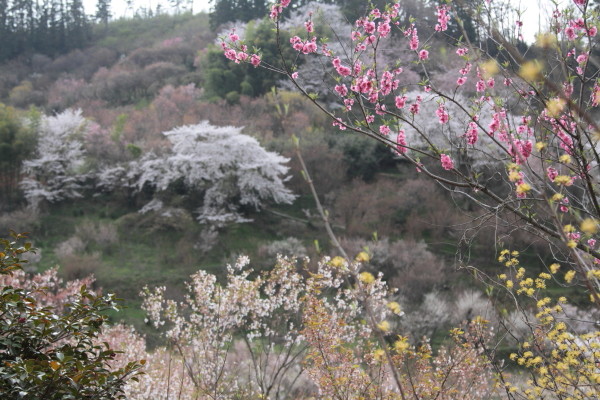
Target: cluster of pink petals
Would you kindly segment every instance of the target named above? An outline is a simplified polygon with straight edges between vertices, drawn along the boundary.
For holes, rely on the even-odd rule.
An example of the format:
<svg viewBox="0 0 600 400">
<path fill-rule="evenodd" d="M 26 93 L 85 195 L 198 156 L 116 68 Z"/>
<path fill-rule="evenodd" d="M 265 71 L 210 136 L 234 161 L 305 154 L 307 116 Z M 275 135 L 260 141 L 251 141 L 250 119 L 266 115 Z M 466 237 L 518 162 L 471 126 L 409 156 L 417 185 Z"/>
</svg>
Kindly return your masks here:
<svg viewBox="0 0 600 400">
<path fill-rule="evenodd" d="M 448 123 L 449 119 L 449 116 L 445 108 L 444 104 L 440 104 L 437 110 L 436 109 L 436 114 L 440 123 L 443 124 L 444 124 Z"/>
<path fill-rule="evenodd" d="M 342 118 L 337 118 L 337 119 L 333 121 L 332 125 L 337 127 L 341 130 L 346 130 L 346 127 L 341 119 Z"/>
<path fill-rule="evenodd" d="M 435 26 L 435 30 L 438 31 L 446 31 L 448 28 L 448 22 L 450 21 L 450 17 L 448 14 L 449 8 L 445 5 L 441 5 L 443 6 L 437 6 L 437 18 L 438 22 Z"/>
<path fill-rule="evenodd" d="M 395 99 L 395 106 L 399 109 L 400 109 L 404 108 L 406 103 L 407 97 L 403 95 L 404 96 L 396 96 Z"/>
<path fill-rule="evenodd" d="M 451 157 L 445 154 L 441 154 L 440 156 L 440 160 L 442 167 L 446 170 L 452 170 L 454 167 L 454 163 Z"/>
<path fill-rule="evenodd" d="M 315 32 L 314 31 L 314 27 L 313 22 L 309 20 L 304 23 L 306 31 L 309 33 Z"/>
<path fill-rule="evenodd" d="M 245 62 L 249 61 L 254 67 L 258 67 L 261 63 L 261 59 L 260 55 L 256 54 L 251 54 L 247 52 L 248 49 L 246 45 L 239 43 L 240 39 L 234 29 L 229 35 L 229 39 L 232 46 L 239 47 L 239 51 L 231 47 L 223 41 L 221 43 L 221 47 L 223 51 L 226 58 L 237 63 Z"/>
<path fill-rule="evenodd" d="M 341 97 L 345 97 L 348 93 L 348 90 L 345 84 L 340 84 L 342 85 L 336 85 L 334 88 L 334 89 Z"/>
<path fill-rule="evenodd" d="M 409 28 L 404 31 L 404 36 L 406 37 L 410 36 L 410 39 L 409 46 L 411 50 L 415 51 L 418 49 L 419 45 L 419 39 L 417 29 L 413 23 Z"/>
<path fill-rule="evenodd" d="M 473 145 L 477 142 L 478 138 L 478 126 L 476 122 L 470 122 L 468 126 L 468 128 L 465 134 L 465 136 L 469 145 Z"/>
<path fill-rule="evenodd" d="M 313 37 L 309 40 L 303 41 L 299 36 L 295 36 L 290 38 L 290 42 L 295 50 L 304 54 L 314 53 L 317 52 L 318 47 L 316 43 L 316 37 Z"/>
<path fill-rule="evenodd" d="M 290 5 L 291 0 L 281 0 L 279 4 L 274 4 L 271 8 L 269 15 L 270 19 L 277 19 L 281 13 L 282 13 L 284 8 L 285 8 Z"/>
<path fill-rule="evenodd" d="M 394 78 L 394 73 L 389 71 L 385 71 L 382 75 L 380 86 L 380 90 L 382 95 L 386 96 L 399 87 L 399 80 Z"/>
<path fill-rule="evenodd" d="M 335 57 L 332 61 L 332 63 L 334 67 L 338 73 L 339 74 L 343 76 L 348 76 L 351 74 L 351 70 L 349 67 L 342 65 L 340 60 L 339 57 Z"/>
<path fill-rule="evenodd" d="M 380 135 L 381 134 L 385 136 L 388 136 L 390 134 L 391 130 L 388 125 L 381 125 L 379 128 Z"/>
<path fill-rule="evenodd" d="M 591 36 L 595 36 L 597 30 L 593 31 L 592 30 L 586 31 L 585 21 L 581 18 L 577 18 L 569 21 L 567 25 L 564 29 L 564 32 L 568 39 L 572 41 L 577 39 L 578 35 L 582 32 L 586 32 Z"/>
<path fill-rule="evenodd" d="M 407 147 L 405 132 L 403 129 L 399 129 L 396 141 L 397 144 L 396 149 L 399 155 L 400 154 L 405 154 L 407 151 L 406 145 Z"/>
<path fill-rule="evenodd" d="M 422 101 L 422 100 L 421 96 L 417 96 L 416 99 L 415 103 L 414 103 L 410 106 L 409 111 L 410 113 L 415 115 L 419 114 L 420 109 L 420 105 Z"/>
<path fill-rule="evenodd" d="M 523 164 L 531 154 L 533 148 L 531 140 L 513 139 L 513 142 L 509 144 L 508 149 L 508 153 L 512 156 L 514 161 L 518 164 Z"/>
</svg>

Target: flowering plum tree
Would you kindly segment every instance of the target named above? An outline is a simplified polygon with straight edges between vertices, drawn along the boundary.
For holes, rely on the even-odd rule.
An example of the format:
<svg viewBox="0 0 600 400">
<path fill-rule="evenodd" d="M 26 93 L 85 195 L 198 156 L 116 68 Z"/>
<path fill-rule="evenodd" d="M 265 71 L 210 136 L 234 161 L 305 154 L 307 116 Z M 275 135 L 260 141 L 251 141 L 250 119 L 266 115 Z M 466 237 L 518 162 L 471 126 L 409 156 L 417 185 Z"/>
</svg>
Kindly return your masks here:
<svg viewBox="0 0 600 400">
<path fill-rule="evenodd" d="M 472 43 L 459 19 L 455 26 L 463 30 L 462 37 L 448 41 L 446 36 L 452 18 L 465 11 L 448 2 L 437 6 L 432 24 L 402 17 L 402 2 L 392 2 L 356 20 L 349 38 L 341 36 L 341 51 L 318 35 L 310 13 L 305 16 L 301 34 L 292 37 L 289 44 L 279 39 L 280 48 L 291 47 L 298 52 L 298 60 L 317 58 L 335 81 L 328 91 L 339 98 L 339 107 L 331 108 L 315 93 L 303 86 L 300 62 L 274 62 L 256 51 L 252 53 L 234 33 L 222 39 L 225 56 L 241 61 L 261 60 L 253 64 L 284 74 L 296 88 L 332 119 L 333 126 L 367 136 L 385 144 L 419 171 L 454 193 L 460 193 L 481 207 L 486 214 L 480 219 L 520 228 L 546 241 L 556 262 L 546 266 L 547 271 L 534 276 L 519 266 L 517 250 L 504 249 L 499 258 L 510 271 L 487 282 L 500 286 L 522 312 L 530 301 L 539 312 L 529 326 L 534 341 L 522 343 L 523 351 L 512 358 L 532 371 L 532 379 L 524 388 L 511 385 L 499 371 L 508 398 L 550 396 L 580 398 L 597 398 L 596 330 L 583 337 L 570 332 L 562 314 L 564 300 L 542 296 L 548 281 L 560 271 L 564 272 L 564 285 L 579 285 L 596 307 L 600 304 L 600 254 L 597 243 L 600 220 L 598 126 L 596 115 L 600 100 L 599 69 L 594 59 L 600 17 L 587 0 L 574 0 L 561 10 L 554 2 L 548 32 L 539 35 L 536 44 L 526 54 L 518 50 L 524 47 L 506 37 L 520 38 L 523 23 L 518 13 L 513 35 L 504 35 L 494 24 L 495 1 L 479 2 L 470 15 L 483 46 Z M 284 10 L 291 5 L 289 0 L 272 4 L 270 15 L 277 33 L 285 27 Z M 445 74 L 445 82 L 435 79 L 436 64 L 457 60 L 461 66 Z M 384 51 L 392 41 L 402 54 L 394 62 Z M 419 81 L 406 81 L 404 73 L 412 67 L 417 67 Z M 419 34 L 429 29 L 433 36 Z M 481 49 L 492 49 L 493 56 Z"/>
</svg>

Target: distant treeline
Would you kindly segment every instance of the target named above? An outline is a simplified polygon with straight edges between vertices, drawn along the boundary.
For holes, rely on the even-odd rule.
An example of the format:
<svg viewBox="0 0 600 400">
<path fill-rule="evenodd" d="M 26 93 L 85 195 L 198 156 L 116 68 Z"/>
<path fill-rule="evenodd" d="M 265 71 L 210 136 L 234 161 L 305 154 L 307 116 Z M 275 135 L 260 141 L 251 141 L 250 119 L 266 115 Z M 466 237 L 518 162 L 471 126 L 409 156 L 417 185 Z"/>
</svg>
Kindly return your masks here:
<svg viewBox="0 0 600 400">
<path fill-rule="evenodd" d="M 91 39 L 91 17 L 85 14 L 82 0 L 0 0 L 0 37 L 2 41 L 0 48 L 0 62 L 12 59 L 24 54 L 40 53 L 51 56 L 64 53 L 87 45 Z M 108 23 L 110 16 L 110 0 L 98 0 L 95 18 L 104 24 Z"/>
<path fill-rule="evenodd" d="M 246 22 L 255 19 L 261 19 L 267 15 L 271 0 L 213 0 L 213 6 L 211 10 L 210 19 L 211 27 L 215 28 L 224 23 L 232 21 L 241 21 Z M 340 6 L 348 19 L 354 19 L 366 11 L 369 3 L 380 5 L 382 8 L 386 2 L 382 0 L 377 0 L 370 2 L 363 0 L 316 0 L 320 3 L 327 4 L 334 4 Z M 298 0 L 293 2 L 292 6 L 286 9 L 288 11 L 301 7 L 314 0 Z"/>
</svg>

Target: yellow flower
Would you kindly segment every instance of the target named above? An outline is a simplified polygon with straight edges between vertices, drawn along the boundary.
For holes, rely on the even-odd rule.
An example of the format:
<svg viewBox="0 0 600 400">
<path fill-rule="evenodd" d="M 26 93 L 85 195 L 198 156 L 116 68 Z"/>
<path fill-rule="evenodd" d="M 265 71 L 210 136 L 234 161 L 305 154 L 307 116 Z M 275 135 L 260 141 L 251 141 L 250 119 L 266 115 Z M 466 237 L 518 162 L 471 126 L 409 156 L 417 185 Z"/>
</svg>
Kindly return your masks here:
<svg viewBox="0 0 600 400">
<path fill-rule="evenodd" d="M 529 184 L 525 183 L 520 183 L 522 184 L 518 184 L 516 188 L 516 193 L 520 195 L 528 192 L 531 190 L 531 186 Z"/>
<path fill-rule="evenodd" d="M 385 351 L 382 349 L 376 349 L 374 353 L 374 358 L 379 361 L 379 360 L 383 359 L 385 355 Z"/>
<path fill-rule="evenodd" d="M 567 154 L 564 154 L 559 157 L 559 161 L 566 164 L 571 162 L 572 161 L 571 156 Z"/>
<path fill-rule="evenodd" d="M 489 60 L 481 64 L 480 65 L 480 69 L 482 70 L 484 79 L 488 79 L 494 76 L 495 75 L 499 72 L 499 68 L 497 62 L 493 59 L 489 59 Z"/>
<path fill-rule="evenodd" d="M 564 278 L 567 283 L 571 283 L 576 274 L 577 273 L 573 270 L 566 272 Z"/>
<path fill-rule="evenodd" d="M 575 230 L 575 227 L 573 225 L 569 224 L 568 224 L 563 227 L 563 232 L 567 233 L 576 231 Z"/>
<path fill-rule="evenodd" d="M 359 280 L 364 283 L 367 284 L 373 283 L 375 280 L 375 278 L 371 273 L 367 272 L 363 272 L 359 274 Z"/>
<path fill-rule="evenodd" d="M 570 177 L 565 175 L 559 175 L 554 179 L 554 183 L 559 184 L 566 186 L 568 186 L 572 185 L 572 181 Z"/>
<path fill-rule="evenodd" d="M 582 232 L 592 235 L 598 232 L 598 222 L 596 219 L 590 218 L 585 218 L 581 223 L 580 228 Z"/>
<path fill-rule="evenodd" d="M 532 82 L 537 80 L 541 77 L 542 65 L 537 61 L 528 61 L 521 65 L 519 72 L 519 76 L 528 82 Z"/>
<path fill-rule="evenodd" d="M 513 280 L 507 280 L 505 284 L 508 289 L 511 289 L 514 285 L 512 281 Z"/>
<path fill-rule="evenodd" d="M 554 118 L 558 118 L 560 115 L 566 104 L 565 100 L 560 98 L 556 98 L 549 101 L 548 101 L 546 109 L 549 116 Z"/>
<path fill-rule="evenodd" d="M 360 262 L 365 263 L 369 262 L 370 258 L 367 252 L 363 251 L 359 253 L 358 253 L 355 259 L 356 261 Z"/>
<path fill-rule="evenodd" d="M 381 321 L 377 326 L 379 330 L 380 329 L 383 332 L 388 332 L 390 329 L 390 325 L 388 321 L 384 320 L 385 321 Z"/>
<path fill-rule="evenodd" d="M 521 174 L 517 171 L 513 170 L 509 173 L 508 177 L 511 182 L 515 182 L 521 179 Z"/>
<path fill-rule="evenodd" d="M 552 274 L 554 274 L 559 270 L 560 266 L 560 264 L 556 263 L 554 263 L 550 265 L 549 268 Z"/>
<path fill-rule="evenodd" d="M 401 307 L 398 302 L 393 301 L 387 303 L 387 308 L 395 314 L 397 315 L 401 315 L 402 313 Z"/>
<path fill-rule="evenodd" d="M 398 336 L 398 340 L 394 343 L 394 348 L 396 352 L 400 354 L 406 351 L 410 346 L 408 342 L 408 337 Z"/>
<path fill-rule="evenodd" d="M 577 242 L 573 240 L 569 240 L 567 243 L 567 247 L 571 248 L 572 249 L 576 248 L 577 246 Z"/>
<path fill-rule="evenodd" d="M 551 201 L 556 202 L 557 202 L 563 199 L 565 197 L 561 194 L 559 193 L 555 193 L 551 198 Z"/>
<path fill-rule="evenodd" d="M 345 266 L 346 262 L 344 258 L 339 256 L 337 256 L 332 259 L 331 258 L 330 265 L 337 268 L 339 268 Z"/>
<path fill-rule="evenodd" d="M 557 39 L 555 35 L 550 33 L 541 33 L 536 36 L 536 44 L 538 47 L 547 48 L 556 47 L 557 43 Z"/>
<path fill-rule="evenodd" d="M 538 152 L 541 152 L 546 146 L 546 144 L 542 142 L 537 142 L 535 145 L 536 148 Z"/>
</svg>

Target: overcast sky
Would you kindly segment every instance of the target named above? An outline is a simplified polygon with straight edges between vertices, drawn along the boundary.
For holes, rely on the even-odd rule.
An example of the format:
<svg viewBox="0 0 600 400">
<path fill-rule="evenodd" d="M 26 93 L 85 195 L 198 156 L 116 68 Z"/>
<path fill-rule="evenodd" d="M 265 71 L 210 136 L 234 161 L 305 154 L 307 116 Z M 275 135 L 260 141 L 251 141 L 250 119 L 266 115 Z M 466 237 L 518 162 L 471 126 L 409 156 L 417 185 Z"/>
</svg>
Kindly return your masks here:
<svg viewBox="0 0 600 400">
<path fill-rule="evenodd" d="M 148 8 L 155 10 L 159 3 L 163 9 L 170 9 L 170 5 L 168 0 L 133 0 L 134 9 L 144 8 Z M 117 19 L 124 16 L 131 16 L 131 12 L 127 10 L 126 0 L 111 0 L 111 10 L 113 18 Z M 209 0 L 193 0 L 194 12 L 208 11 L 209 7 Z M 86 13 L 91 15 L 95 14 L 97 0 L 83 0 Z"/>
<path fill-rule="evenodd" d="M 551 12 L 552 4 L 551 0 L 510 0 L 515 6 L 519 6 L 525 13 L 523 17 L 524 25 L 524 34 L 525 40 L 529 42 L 533 41 L 534 36 L 538 29 L 539 21 L 541 21 L 543 29 L 546 20 Z M 149 8 L 155 10 L 159 3 L 161 7 L 166 10 L 170 9 L 169 0 L 133 0 L 134 9 L 145 8 Z M 131 16 L 131 11 L 127 11 L 126 0 L 112 0 L 111 6 L 112 14 L 115 19 L 125 16 Z M 204 11 L 208 11 L 210 7 L 209 0 L 193 0 L 194 12 Z M 87 14 L 95 14 L 96 0 L 84 0 L 85 9 Z M 561 0 L 557 3 L 564 5 L 566 0 Z"/>
</svg>

